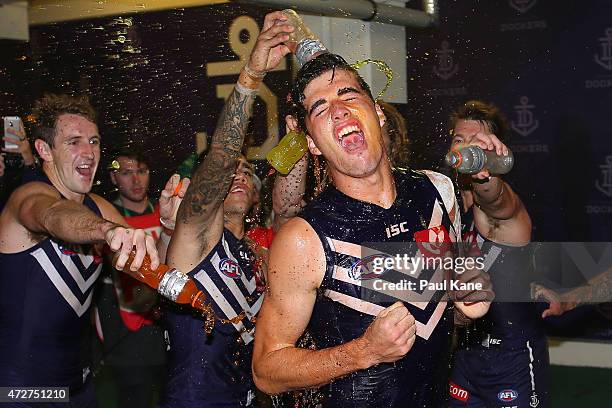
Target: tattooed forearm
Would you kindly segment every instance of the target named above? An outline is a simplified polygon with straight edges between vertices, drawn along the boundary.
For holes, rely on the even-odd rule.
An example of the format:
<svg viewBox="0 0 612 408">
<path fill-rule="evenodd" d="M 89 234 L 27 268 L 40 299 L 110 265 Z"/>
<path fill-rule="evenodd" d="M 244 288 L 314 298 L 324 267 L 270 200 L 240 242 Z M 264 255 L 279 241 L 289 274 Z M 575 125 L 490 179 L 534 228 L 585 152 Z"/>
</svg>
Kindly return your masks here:
<svg viewBox="0 0 612 408">
<path fill-rule="evenodd" d="M 222 111 L 215 131 L 212 138 L 210 151 L 196 170 L 177 215 L 177 221 L 185 223 L 195 222 L 202 223 L 206 222 L 209 218 L 222 203 L 232 182 L 238 157 L 240 153 L 251 114 L 255 98 L 254 94 L 244 94 L 234 89 L 227 101 Z"/>
</svg>

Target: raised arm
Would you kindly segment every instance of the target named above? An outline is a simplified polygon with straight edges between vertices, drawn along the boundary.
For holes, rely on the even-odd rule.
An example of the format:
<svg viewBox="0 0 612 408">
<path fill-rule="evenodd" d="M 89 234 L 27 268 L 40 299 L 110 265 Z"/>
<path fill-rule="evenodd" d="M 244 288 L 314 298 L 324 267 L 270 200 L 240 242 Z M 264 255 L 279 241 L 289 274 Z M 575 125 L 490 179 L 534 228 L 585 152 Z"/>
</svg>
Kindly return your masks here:
<svg viewBox="0 0 612 408">
<path fill-rule="evenodd" d="M 241 72 L 237 83 L 222 111 L 215 131 L 212 138 L 210 151 L 195 172 L 177 214 L 176 227 L 167 255 L 168 263 L 186 271 L 193 269 L 206 255 L 220 238 L 223 230 L 223 202 L 231 185 L 252 111 L 258 87 L 261 83 L 266 72 L 276 67 L 289 50 L 282 42 L 288 40 L 288 33 L 293 30 L 290 26 L 274 23 L 280 20 L 285 21 L 286 17 L 279 11 L 266 15 L 264 25 L 246 66 Z"/>
<path fill-rule="evenodd" d="M 258 388 L 269 394 L 324 385 L 335 379 L 382 362 L 396 361 L 408 352 L 415 340 L 416 327 L 414 318 L 400 302 L 382 311 L 361 337 L 338 346 L 319 350 L 298 349 L 295 344 L 306 328 L 310 319 L 316 298 L 317 289 L 323 277 L 325 266 L 323 249 L 316 234 L 304 220 L 296 218 L 289 221 L 281 230 L 273 242 L 270 254 L 270 267 L 268 275 L 269 288 L 257 321 L 253 361 L 254 380 Z"/>
<path fill-rule="evenodd" d="M 479 231 L 489 238 L 496 242 L 516 245 L 529 243 L 531 235 L 531 219 L 521 200 L 511 187 L 498 176 L 491 175 L 485 170 L 472 177 L 472 190 L 474 197 L 474 218 Z M 493 133 L 481 133 L 475 135 L 469 144 L 475 144 L 486 150 L 494 150 L 499 155 L 508 155 L 508 149 Z"/>
<path fill-rule="evenodd" d="M 308 156 L 306 153 L 296 164 L 292 170 L 287 175 L 277 174 L 274 182 L 273 193 L 273 207 L 275 219 L 274 228 L 277 230 L 290 219 L 298 215 L 303 206 L 303 198 L 306 188 L 306 180 L 308 164 Z"/>
</svg>

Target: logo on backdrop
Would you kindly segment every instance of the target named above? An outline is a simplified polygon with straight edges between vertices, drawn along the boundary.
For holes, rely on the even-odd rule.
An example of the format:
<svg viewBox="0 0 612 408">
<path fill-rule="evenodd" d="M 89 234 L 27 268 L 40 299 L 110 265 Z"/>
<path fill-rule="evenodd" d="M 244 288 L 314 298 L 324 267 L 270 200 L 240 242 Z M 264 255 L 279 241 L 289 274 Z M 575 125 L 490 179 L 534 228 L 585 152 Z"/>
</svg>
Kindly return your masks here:
<svg viewBox="0 0 612 408">
<path fill-rule="evenodd" d="M 603 89 L 612 87 L 612 27 L 608 27 L 604 29 L 604 36 L 597 39 L 599 43 L 599 51 L 593 57 L 594 62 L 600 67 L 609 72 L 602 73 L 601 69 L 597 68 L 597 76 L 594 78 L 585 80 L 585 89 Z"/>
<path fill-rule="evenodd" d="M 508 19 L 500 24 L 500 31 L 505 32 L 521 31 L 542 30 L 547 29 L 547 21 L 542 19 L 533 20 L 525 14 L 537 4 L 537 0 L 509 0 L 509 6 L 520 13 L 520 17 L 515 14 L 512 16 L 508 16 Z"/>
<path fill-rule="evenodd" d="M 511 122 L 511 128 L 520 135 L 524 137 L 529 136 L 532 132 L 538 128 L 539 124 L 539 120 L 534 120 L 534 116 L 532 111 L 535 107 L 535 105 L 529 103 L 529 98 L 523 95 L 520 99 L 520 104 L 514 106 L 516 114 L 517 120 Z"/>
<path fill-rule="evenodd" d="M 509 6 L 521 13 L 524 13 L 531 9 L 537 2 L 537 0 L 509 0 Z"/>
<path fill-rule="evenodd" d="M 437 52 L 438 60 L 438 64 L 433 67 L 433 72 L 439 77 L 444 80 L 448 80 L 457 73 L 458 69 L 458 65 L 454 62 L 453 58 L 454 50 L 449 47 L 449 43 L 446 40 L 441 43 L 441 48 Z"/>
<path fill-rule="evenodd" d="M 595 185 L 598 190 L 607 197 L 612 198 L 612 155 L 608 155 L 605 159 L 606 163 L 599 166 L 601 173 L 600 175 L 601 179 L 595 181 Z"/>
<path fill-rule="evenodd" d="M 612 27 L 605 28 L 605 37 L 601 37 L 598 39 L 601 47 L 600 54 L 594 54 L 594 61 L 608 71 L 612 71 Z"/>
</svg>

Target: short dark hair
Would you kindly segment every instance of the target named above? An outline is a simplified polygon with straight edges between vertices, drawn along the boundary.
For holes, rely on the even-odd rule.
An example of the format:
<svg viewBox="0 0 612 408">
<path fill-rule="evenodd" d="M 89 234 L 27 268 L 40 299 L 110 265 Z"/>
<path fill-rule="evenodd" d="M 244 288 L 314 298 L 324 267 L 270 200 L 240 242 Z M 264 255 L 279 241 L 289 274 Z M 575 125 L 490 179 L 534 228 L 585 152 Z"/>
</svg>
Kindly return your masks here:
<svg viewBox="0 0 612 408">
<path fill-rule="evenodd" d="M 374 101 L 371 91 L 369 86 L 352 66 L 348 64 L 344 58 L 339 55 L 330 53 L 323 53 L 304 64 L 300 70 L 299 70 L 290 92 L 292 113 L 298 120 L 301 129 L 306 131 L 305 118 L 307 114 L 306 109 L 303 104 L 305 98 L 304 91 L 307 86 L 310 82 L 324 73 L 329 71 L 342 70 L 350 72 L 354 74 L 362 90 Z"/>
<path fill-rule="evenodd" d="M 64 114 L 74 114 L 82 116 L 97 125 L 97 116 L 95 110 L 91 105 L 87 96 L 71 96 L 64 94 L 45 94 L 43 97 L 35 102 L 33 112 L 34 120 L 33 139 L 43 139 L 50 147 L 54 147 L 54 141 L 56 134 L 56 129 L 58 118 Z"/>
<path fill-rule="evenodd" d="M 450 118 L 449 129 L 452 137 L 452 132 L 459 120 L 474 120 L 487 125 L 490 131 L 496 135 L 502 142 L 506 143 L 509 138 L 509 128 L 507 120 L 504 114 L 500 111 L 498 107 L 493 104 L 484 102 L 479 100 L 470 100 L 453 112 Z"/>
<path fill-rule="evenodd" d="M 125 157 L 133 160 L 140 164 L 144 164 L 150 169 L 149 161 L 147 157 L 141 150 L 131 147 L 123 146 L 116 150 L 113 155 L 113 160 L 117 160 L 120 157 Z M 113 168 L 110 168 L 110 170 L 117 170 Z"/>
</svg>

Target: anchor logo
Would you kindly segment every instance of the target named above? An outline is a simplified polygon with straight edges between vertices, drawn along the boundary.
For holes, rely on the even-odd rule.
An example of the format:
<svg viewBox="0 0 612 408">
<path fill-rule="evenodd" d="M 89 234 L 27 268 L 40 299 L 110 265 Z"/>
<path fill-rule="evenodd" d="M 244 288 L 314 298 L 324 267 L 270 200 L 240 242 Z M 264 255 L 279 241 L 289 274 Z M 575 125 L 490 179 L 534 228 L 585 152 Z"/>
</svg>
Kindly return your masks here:
<svg viewBox="0 0 612 408">
<path fill-rule="evenodd" d="M 534 130 L 538 128 L 540 122 L 537 120 L 534 121 L 534 117 L 532 111 L 535 106 L 529 103 L 529 98 L 523 95 L 520 99 L 520 105 L 514 106 L 517 117 L 517 122 L 513 121 L 511 123 L 511 128 L 516 132 L 522 136 L 525 137 L 531 134 Z"/>
<path fill-rule="evenodd" d="M 540 401 L 539 400 L 536 393 L 535 392 L 531 395 L 530 400 L 530 404 L 529 402 L 530 407 L 535 408 L 538 406 Z"/>
<path fill-rule="evenodd" d="M 458 69 L 458 65 L 454 63 L 453 59 L 454 49 L 449 48 L 449 44 L 446 40 L 441 43 L 441 48 L 437 51 L 438 61 L 438 65 L 433 67 L 433 72 L 439 77 L 444 80 L 447 80 L 457 73 Z"/>
<path fill-rule="evenodd" d="M 600 184 L 600 180 L 596 180 L 595 184 L 596 188 L 606 196 L 612 198 L 612 155 L 607 155 L 605 161 L 606 159 L 606 164 L 599 166 L 601 170 L 601 174 L 602 176 L 603 180 Z"/>
<path fill-rule="evenodd" d="M 534 6 L 537 2 L 537 0 L 510 0 L 509 3 L 510 6 L 521 13 L 525 13 L 526 12 Z"/>
<path fill-rule="evenodd" d="M 600 43 L 601 47 L 601 54 L 594 54 L 594 61 L 607 70 L 612 71 L 612 28 L 610 27 L 605 29 L 605 36 L 598 39 Z"/>
</svg>

